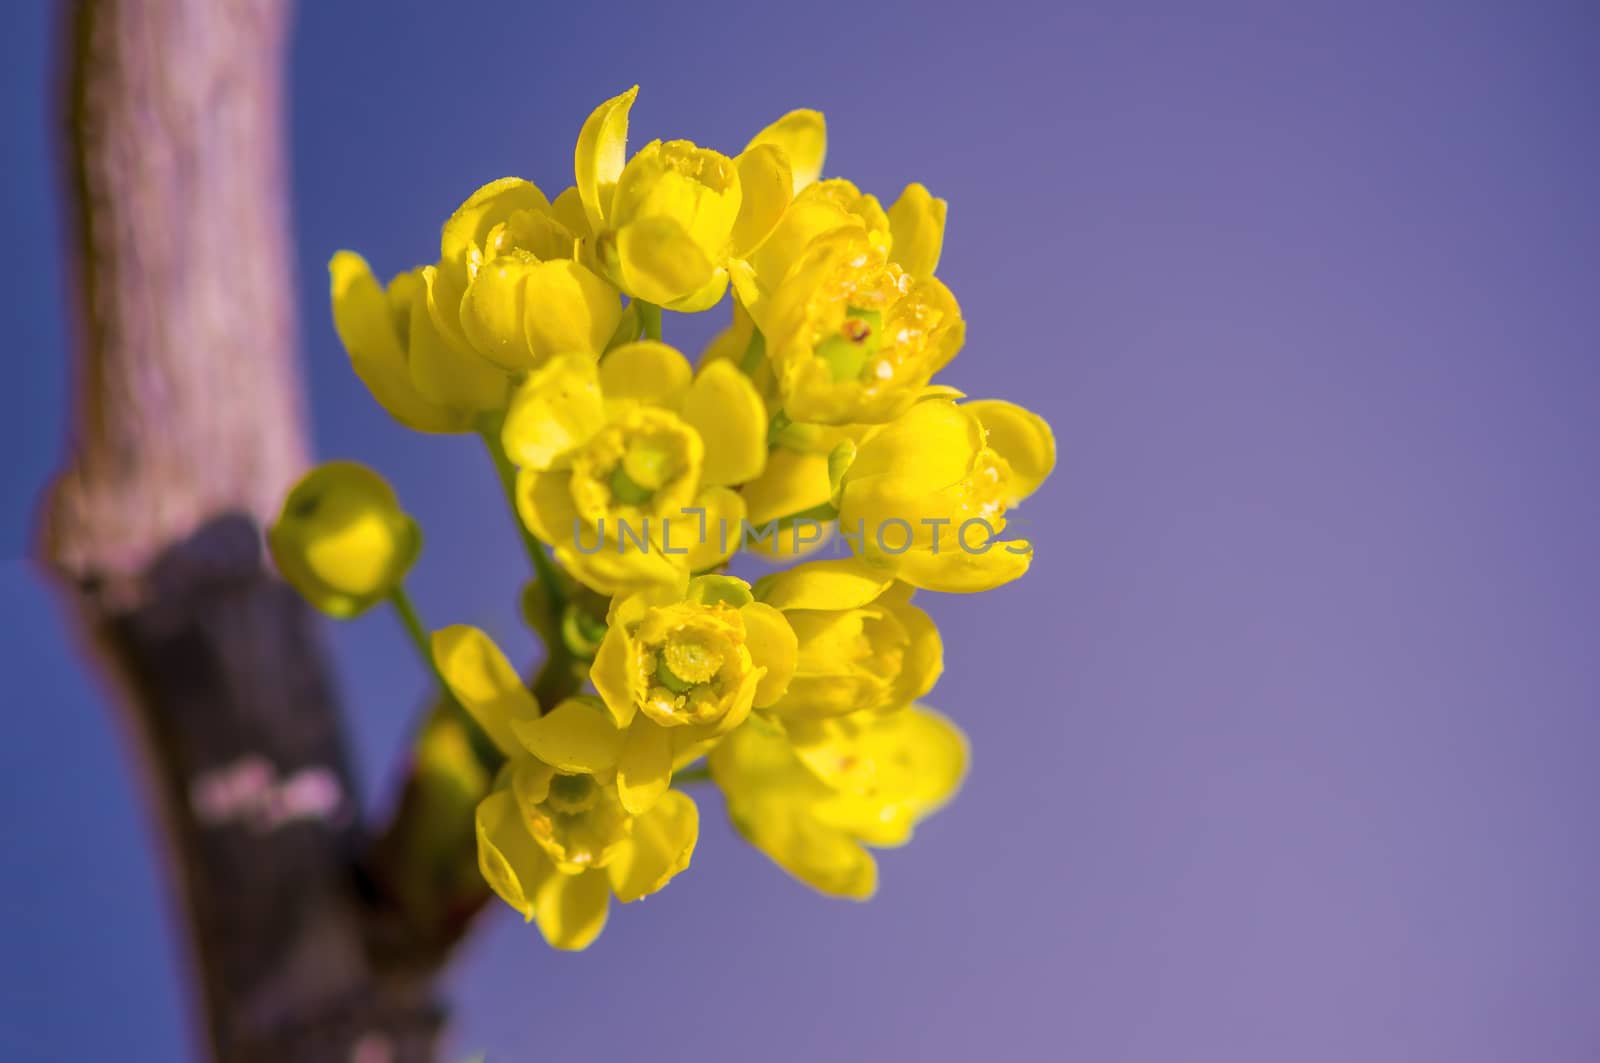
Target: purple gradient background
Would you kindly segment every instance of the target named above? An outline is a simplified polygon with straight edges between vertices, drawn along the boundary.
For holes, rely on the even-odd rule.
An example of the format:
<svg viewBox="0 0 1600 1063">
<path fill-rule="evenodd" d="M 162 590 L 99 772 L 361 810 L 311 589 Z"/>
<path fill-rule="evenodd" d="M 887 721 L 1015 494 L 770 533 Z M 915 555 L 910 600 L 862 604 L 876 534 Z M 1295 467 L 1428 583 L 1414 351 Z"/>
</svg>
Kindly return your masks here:
<svg viewBox="0 0 1600 1063">
<path fill-rule="evenodd" d="M 431 257 L 442 217 L 479 182 L 517 172 L 554 191 L 571 180 L 571 141 L 590 106 L 638 80 L 637 134 L 687 136 L 730 150 L 782 109 L 817 105 L 832 119 L 829 168 L 886 197 L 916 178 L 952 203 L 943 270 L 972 323 L 953 384 L 1030 403 L 1056 425 L 1063 459 L 1053 481 L 1021 511 L 1040 554 L 1026 581 L 977 600 L 933 599 L 950 663 L 934 699 L 971 732 L 975 769 L 961 798 L 883 862 L 881 896 L 866 907 L 814 897 L 732 838 L 713 795 L 693 870 L 649 902 L 623 909 L 587 955 L 559 956 L 508 917 L 484 925 L 454 979 L 457 1049 L 500 1059 L 868 1060 L 1573 1061 L 1600 1059 L 1595 757 L 1600 748 L 1600 571 L 1597 152 L 1600 21 L 1586 3 L 1084 5 L 1023 11 L 996 4 L 576 5 L 358 3 L 306 2 L 294 54 L 294 174 L 307 358 L 318 453 L 366 459 L 391 475 L 430 533 L 415 590 L 432 622 L 478 621 L 526 653 L 511 607 L 519 556 L 472 446 L 408 436 L 373 406 L 345 365 L 327 314 L 324 263 L 336 247 L 358 247 L 385 273 Z M 0 570 L 8 729 L 0 748 L 0 1059 L 170 1059 L 188 1053 L 177 953 L 128 763 L 41 587 L 19 561 Z M 6 284 L 0 322 L 21 372 L 2 394 L 4 556 L 23 554 L 34 492 L 57 458 L 65 387 L 59 269 L 43 107 L 48 20 L 41 5 L 15 5 L 4 41 Z M 333 631 L 369 794 L 383 796 L 423 679 L 394 623 L 380 614 Z M 669 339 L 701 340 L 706 324 L 668 316 Z"/>
</svg>

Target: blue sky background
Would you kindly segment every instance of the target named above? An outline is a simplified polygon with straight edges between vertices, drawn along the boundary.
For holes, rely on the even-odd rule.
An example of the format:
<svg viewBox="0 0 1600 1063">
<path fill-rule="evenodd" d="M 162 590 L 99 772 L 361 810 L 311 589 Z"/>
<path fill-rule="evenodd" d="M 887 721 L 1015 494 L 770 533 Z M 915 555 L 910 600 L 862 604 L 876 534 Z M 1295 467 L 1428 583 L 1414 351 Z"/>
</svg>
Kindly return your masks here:
<svg viewBox="0 0 1600 1063">
<path fill-rule="evenodd" d="M 818 106 L 831 118 L 829 169 L 886 198 L 919 179 L 952 204 L 943 269 L 971 323 L 949 381 L 973 393 L 1024 400 L 1056 424 L 1063 459 L 1053 481 L 1021 511 L 1040 553 L 1026 581 L 977 600 L 932 600 L 948 644 L 948 671 L 932 699 L 971 732 L 974 772 L 961 798 L 883 862 L 880 898 L 864 907 L 814 897 L 732 838 L 711 795 L 695 866 L 658 897 L 621 911 L 590 953 L 558 956 L 510 917 L 487 920 L 451 981 L 460 1055 L 713 1060 L 1056 1058 L 1101 1061 L 1586 1061 L 1600 1053 L 1600 875 L 1591 816 L 1600 796 L 1600 563 L 1600 369 L 1597 18 L 1586 3 L 1176 4 L 457 5 L 325 0 L 303 4 L 293 56 L 293 172 L 304 347 L 317 454 L 364 459 L 389 475 L 429 533 L 415 594 L 432 623 L 479 622 L 526 656 L 513 605 L 522 568 L 490 474 L 469 442 L 410 437 L 372 404 L 346 365 L 327 315 L 325 262 L 338 247 L 358 248 L 385 274 L 432 258 L 442 218 L 479 183 L 516 173 L 554 192 L 571 181 L 571 142 L 591 106 L 637 81 L 636 138 L 683 135 L 730 151 L 782 110 Z M 7 740 L 0 742 L 0 1059 L 170 1061 L 189 1052 L 177 958 L 147 821 L 126 752 L 41 583 L 18 559 L 0 565 Z M 0 44 L 6 292 L 0 310 L 13 375 L 0 395 L 0 549 L 25 555 L 37 488 L 60 459 L 66 381 L 57 218 L 44 92 L 53 50 L 46 4 L 17 3 Z M 332 632 L 368 796 L 381 801 L 424 681 L 396 625 L 380 613 Z M 712 326 L 668 315 L 668 336 L 693 349 Z"/>
</svg>

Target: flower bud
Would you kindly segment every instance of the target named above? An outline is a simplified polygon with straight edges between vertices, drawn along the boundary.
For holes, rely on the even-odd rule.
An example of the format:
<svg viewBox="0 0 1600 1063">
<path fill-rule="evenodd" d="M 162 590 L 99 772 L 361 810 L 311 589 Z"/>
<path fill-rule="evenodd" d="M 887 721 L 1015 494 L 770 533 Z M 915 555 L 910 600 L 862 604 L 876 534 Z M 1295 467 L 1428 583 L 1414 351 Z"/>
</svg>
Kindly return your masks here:
<svg viewBox="0 0 1600 1063">
<path fill-rule="evenodd" d="M 378 473 L 359 463 L 334 460 L 309 471 L 289 493 L 279 517 L 267 533 L 268 544 L 281 575 L 317 609 L 339 619 L 356 616 L 392 593 L 400 584 L 420 549 L 420 533 L 414 521 L 401 509 L 392 488 Z"/>
</svg>

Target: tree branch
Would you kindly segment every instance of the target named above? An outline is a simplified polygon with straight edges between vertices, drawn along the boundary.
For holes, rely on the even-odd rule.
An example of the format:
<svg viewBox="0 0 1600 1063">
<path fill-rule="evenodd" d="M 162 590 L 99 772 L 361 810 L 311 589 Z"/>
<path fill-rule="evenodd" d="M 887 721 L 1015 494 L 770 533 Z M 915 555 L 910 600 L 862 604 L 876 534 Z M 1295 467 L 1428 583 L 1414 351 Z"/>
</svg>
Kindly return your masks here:
<svg viewBox="0 0 1600 1063">
<path fill-rule="evenodd" d="M 365 840 L 336 699 L 315 619 L 265 564 L 260 530 L 307 459 L 297 375 L 282 127 L 288 0 L 77 0 L 69 5 L 64 158 L 73 251 L 76 348 L 70 458 L 46 497 L 38 552 L 65 585 L 67 600 L 137 739 L 189 935 L 209 1054 L 224 1060 L 430 1060 L 442 1018 L 433 997 L 432 976 L 481 900 L 468 900 L 430 931 L 439 939 L 419 948 L 412 918 L 390 902 L 396 890 L 356 868 Z M 407 870 L 412 853 L 402 844 L 389 862 Z"/>
</svg>

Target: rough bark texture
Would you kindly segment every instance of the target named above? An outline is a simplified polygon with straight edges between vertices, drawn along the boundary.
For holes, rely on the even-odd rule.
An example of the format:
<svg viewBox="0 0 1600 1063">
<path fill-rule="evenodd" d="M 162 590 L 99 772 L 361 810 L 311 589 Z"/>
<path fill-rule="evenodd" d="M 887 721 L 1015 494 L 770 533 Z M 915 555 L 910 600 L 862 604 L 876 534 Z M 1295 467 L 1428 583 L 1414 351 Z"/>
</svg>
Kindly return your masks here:
<svg viewBox="0 0 1600 1063">
<path fill-rule="evenodd" d="M 431 977 L 473 909 L 469 898 L 440 939 L 418 944 L 377 880 L 357 871 L 362 822 L 317 622 L 265 564 L 260 531 L 307 457 L 297 378 L 282 127 L 288 0 L 78 0 L 67 5 L 64 163 L 69 195 L 77 347 L 71 455 L 45 501 L 40 552 L 62 581 L 87 640 L 126 711 L 171 858 L 172 884 L 189 931 L 207 1050 L 221 1060 L 431 1060 L 440 1023 Z"/>
</svg>

